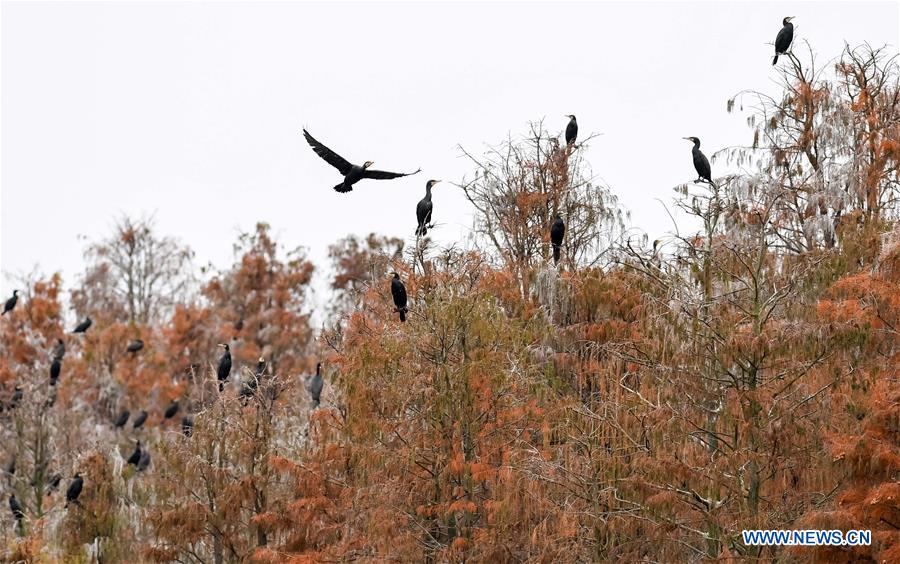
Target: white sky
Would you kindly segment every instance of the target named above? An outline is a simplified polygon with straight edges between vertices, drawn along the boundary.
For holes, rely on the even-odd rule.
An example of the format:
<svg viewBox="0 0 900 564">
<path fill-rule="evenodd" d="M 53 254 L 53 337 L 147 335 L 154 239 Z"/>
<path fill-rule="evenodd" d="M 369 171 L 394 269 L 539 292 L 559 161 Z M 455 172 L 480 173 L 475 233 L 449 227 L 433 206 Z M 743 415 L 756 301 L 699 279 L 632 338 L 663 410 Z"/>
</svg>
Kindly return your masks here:
<svg viewBox="0 0 900 564">
<path fill-rule="evenodd" d="M 672 227 L 657 198 L 670 203 L 672 187 L 695 177 L 686 136 L 700 136 L 705 153 L 751 140 L 742 114 L 726 114 L 726 100 L 742 88 L 775 92 L 771 45 L 785 15 L 796 16 L 795 40 L 809 40 L 823 65 L 848 44 L 898 45 L 898 3 L 704 3 L 322 3 L 3 3 L 0 16 L 0 269 L 7 275 L 39 268 L 45 273 L 61 271 L 69 288 L 81 271 L 84 240 L 103 237 L 117 214 L 155 213 L 159 232 L 177 237 L 197 252 L 197 265 L 229 266 L 236 234 L 262 220 L 269 222 L 285 247 L 306 246 L 312 259 L 326 268 L 326 246 L 349 233 L 378 233 L 414 239 L 415 206 L 429 177 L 457 182 L 473 169 L 459 156 L 458 143 L 473 151 L 527 129 L 527 121 L 546 118 L 548 126 L 562 132 L 569 112 L 577 115 L 582 134 L 602 132 L 587 151 L 595 173 L 609 184 L 632 214 L 632 224 L 655 238 Z M 362 181 L 350 195 L 332 191 L 340 175 L 312 152 L 301 136 L 301 126 L 352 162 L 375 161 L 375 168 L 402 171 L 424 168 L 420 175 L 393 181 Z M 472 222 L 469 207 L 457 189 L 446 183 L 435 189 L 435 237 L 440 244 L 465 240 Z M 10 279 L 2 277 L 0 298 L 12 291 Z"/>
</svg>

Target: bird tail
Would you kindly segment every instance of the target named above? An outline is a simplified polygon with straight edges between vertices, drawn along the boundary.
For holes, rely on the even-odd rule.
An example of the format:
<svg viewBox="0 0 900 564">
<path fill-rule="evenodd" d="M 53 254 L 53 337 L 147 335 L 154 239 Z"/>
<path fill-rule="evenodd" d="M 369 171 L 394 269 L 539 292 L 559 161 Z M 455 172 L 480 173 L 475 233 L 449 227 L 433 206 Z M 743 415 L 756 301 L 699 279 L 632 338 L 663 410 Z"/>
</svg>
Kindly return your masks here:
<svg viewBox="0 0 900 564">
<path fill-rule="evenodd" d="M 560 246 L 555 244 L 551 246 L 553 246 L 553 254 L 554 264 L 558 264 L 560 257 Z"/>
<path fill-rule="evenodd" d="M 427 233 L 427 226 L 424 224 L 422 224 L 417 227 L 416 234 L 418 236 L 425 236 Z"/>
<path fill-rule="evenodd" d="M 779 55 L 780 54 L 776 53 L 773 59 L 772 66 L 776 65 L 778 60 Z"/>
<path fill-rule="evenodd" d="M 406 308 L 400 308 L 399 311 L 399 317 L 401 322 L 405 322 L 406 320 Z"/>
<path fill-rule="evenodd" d="M 352 187 L 348 186 L 344 183 L 340 183 L 340 184 L 334 186 L 333 189 L 338 192 L 341 193 L 345 193 L 351 191 L 352 191 Z"/>
<path fill-rule="evenodd" d="M 219 390 L 220 392 L 224 391 L 224 383 L 225 382 L 221 381 L 219 383 Z"/>
</svg>

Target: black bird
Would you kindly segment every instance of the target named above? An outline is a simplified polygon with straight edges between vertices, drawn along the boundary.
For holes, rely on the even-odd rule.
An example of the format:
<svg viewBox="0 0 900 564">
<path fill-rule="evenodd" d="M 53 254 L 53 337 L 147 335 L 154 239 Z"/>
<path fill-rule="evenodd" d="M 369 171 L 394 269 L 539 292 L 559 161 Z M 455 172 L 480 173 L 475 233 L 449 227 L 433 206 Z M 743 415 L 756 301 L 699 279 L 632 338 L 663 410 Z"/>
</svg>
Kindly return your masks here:
<svg viewBox="0 0 900 564">
<path fill-rule="evenodd" d="M 700 150 L 700 139 L 696 137 L 685 137 L 684 139 L 693 142 L 692 155 L 694 167 L 698 174 L 698 178 L 695 183 L 700 181 L 701 179 L 713 184 L 711 177 L 711 169 L 710 164 L 707 158 Z"/>
<path fill-rule="evenodd" d="M 68 507 L 70 502 L 78 503 L 77 500 L 81 493 L 83 488 L 83 480 L 80 474 L 76 473 L 67 490 L 66 496 L 67 500 L 65 507 Z"/>
<path fill-rule="evenodd" d="M 407 294 L 405 286 L 400 279 L 399 274 L 393 271 L 393 278 L 391 284 L 391 292 L 396 309 L 399 313 L 400 322 L 406 322 L 407 302 Z"/>
<path fill-rule="evenodd" d="M 57 339 L 57 343 L 54 347 L 52 354 L 52 358 L 62 360 L 64 356 L 66 351 L 65 342 L 61 339 Z"/>
<path fill-rule="evenodd" d="M 224 347 L 225 351 L 219 361 L 217 372 L 217 378 L 219 382 L 219 390 L 224 391 L 224 383 L 229 377 L 232 366 L 232 361 L 229 344 L 219 344 L 218 346 Z"/>
<path fill-rule="evenodd" d="M 318 408 L 320 404 L 320 399 L 323 386 L 323 378 L 321 374 L 321 362 L 318 362 L 316 369 L 316 373 L 309 383 L 308 389 L 310 393 L 314 408 Z"/>
<path fill-rule="evenodd" d="M 140 460 L 142 455 L 142 451 L 140 441 L 137 441 L 135 448 L 133 452 L 127 460 L 127 464 L 132 465 L 137 465 Z"/>
<path fill-rule="evenodd" d="M 775 55 L 773 59 L 772 66 L 776 65 L 778 60 L 779 55 L 787 53 L 793 38 L 793 25 L 791 21 L 794 17 L 785 17 L 783 20 L 783 26 L 776 36 L 775 45 Z"/>
<path fill-rule="evenodd" d="M 142 472 L 146 470 L 149 466 L 151 461 L 151 457 L 149 451 L 144 450 L 141 455 L 140 459 L 137 464 L 137 471 Z"/>
<path fill-rule="evenodd" d="M 570 120 L 566 128 L 565 137 L 567 145 L 573 145 L 576 140 L 577 136 L 578 128 L 576 117 L 575 115 L 568 115 Z"/>
<path fill-rule="evenodd" d="M 308 131 L 303 129 L 304 136 L 317 155 L 337 169 L 344 177 L 344 181 L 340 184 L 334 186 L 334 190 L 343 193 L 352 191 L 352 185 L 363 179 L 393 179 L 418 173 L 421 169 L 411 173 L 397 173 L 368 169 L 374 162 L 366 161 L 362 166 L 354 165 L 325 146 L 310 135 Z"/>
<path fill-rule="evenodd" d="M 240 396 L 243 400 L 243 404 L 246 405 L 246 400 L 251 397 L 252 397 L 262 380 L 266 367 L 266 363 L 263 357 L 260 357 L 257 364 L 253 378 L 247 380 L 244 384 L 241 391 Z"/>
<path fill-rule="evenodd" d="M 47 485 L 47 491 L 56 491 L 58 488 L 61 481 L 61 475 L 55 472 L 48 480 Z"/>
<path fill-rule="evenodd" d="M 416 232 L 416 236 L 425 236 L 428 228 L 433 227 L 431 226 L 433 206 L 432 199 L 432 189 L 435 184 L 440 182 L 440 180 L 429 180 L 426 185 L 426 194 L 424 198 L 418 202 L 416 209 L 416 213 L 418 224 Z"/>
<path fill-rule="evenodd" d="M 76 326 L 72 333 L 85 333 L 92 324 L 92 319 L 89 317 L 85 317 L 87 318 Z"/>
<path fill-rule="evenodd" d="M 130 412 L 127 410 L 123 410 L 119 415 L 114 424 L 115 428 L 120 428 L 124 426 L 127 422 L 130 416 Z"/>
<path fill-rule="evenodd" d="M 148 416 L 147 410 L 142 410 L 137 416 L 133 422 L 133 429 L 137 429 L 141 427 L 145 422 Z"/>
<path fill-rule="evenodd" d="M 16 408 L 21 401 L 23 397 L 23 393 L 21 388 L 19 385 L 15 385 L 14 390 L 10 402 L 10 408 L 12 409 Z"/>
<path fill-rule="evenodd" d="M 261 380 L 265 372 L 266 366 L 266 362 L 263 357 L 259 357 L 255 372 L 255 376 L 258 381 Z"/>
<path fill-rule="evenodd" d="M 179 404 L 177 399 L 171 402 L 167 407 L 164 412 L 164 419 L 170 419 L 175 416 L 179 409 Z"/>
<path fill-rule="evenodd" d="M 61 358 L 54 358 L 51 364 L 50 371 L 50 385 L 55 386 L 57 382 L 60 375 L 61 369 Z"/>
<path fill-rule="evenodd" d="M 193 432 L 194 422 L 191 416 L 187 415 L 182 418 L 182 431 L 183 435 L 187 437 L 191 437 Z"/>
<path fill-rule="evenodd" d="M 565 224 L 559 213 L 557 213 L 550 230 L 550 235 L 554 264 L 558 264 L 560 257 L 560 251 L 565 233 Z"/>
<path fill-rule="evenodd" d="M 8 299 L 5 303 L 3 311 L 0 315 L 4 315 L 8 312 L 12 310 L 16 305 L 18 300 L 18 290 L 14 290 L 12 297 Z"/>
<path fill-rule="evenodd" d="M 21 522 L 25 516 L 22 507 L 16 497 L 15 494 L 11 494 L 9 500 L 9 506 L 15 520 L 20 528 L 21 526 Z"/>
<path fill-rule="evenodd" d="M 136 353 L 141 350 L 144 346 L 143 340 L 137 339 L 129 344 L 127 348 L 127 353 Z"/>
</svg>

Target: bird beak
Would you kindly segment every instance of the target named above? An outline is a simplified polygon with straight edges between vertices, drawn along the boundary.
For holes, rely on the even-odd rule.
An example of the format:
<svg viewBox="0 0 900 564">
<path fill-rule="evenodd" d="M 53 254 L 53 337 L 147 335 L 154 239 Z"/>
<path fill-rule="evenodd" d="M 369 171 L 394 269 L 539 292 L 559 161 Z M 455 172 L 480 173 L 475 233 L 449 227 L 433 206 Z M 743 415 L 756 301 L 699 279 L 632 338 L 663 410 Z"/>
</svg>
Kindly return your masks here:
<svg viewBox="0 0 900 564">
<path fill-rule="evenodd" d="M 227 345 L 223 344 L 219 343 L 221 344 L 217 344 L 217 346 L 225 348 L 224 347 Z"/>
<path fill-rule="evenodd" d="M 787 17 L 787 20 L 790 21 L 796 18 L 792 16 L 793 17 Z"/>
</svg>

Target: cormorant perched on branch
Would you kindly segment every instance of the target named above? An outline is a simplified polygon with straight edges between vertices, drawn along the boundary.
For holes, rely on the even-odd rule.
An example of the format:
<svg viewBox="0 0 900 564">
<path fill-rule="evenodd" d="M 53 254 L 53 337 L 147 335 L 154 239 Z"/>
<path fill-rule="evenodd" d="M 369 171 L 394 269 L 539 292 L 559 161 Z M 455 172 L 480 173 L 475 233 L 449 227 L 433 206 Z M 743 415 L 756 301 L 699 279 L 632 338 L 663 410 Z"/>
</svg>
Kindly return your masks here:
<svg viewBox="0 0 900 564">
<path fill-rule="evenodd" d="M 569 145 L 573 145 L 577 139 L 578 127 L 576 117 L 575 115 L 567 115 L 570 119 L 570 120 L 566 128 L 565 134 L 566 144 Z"/>
<path fill-rule="evenodd" d="M 22 388 L 18 385 L 14 385 L 14 391 L 11 397 L 10 404 L 10 408 L 12 409 L 16 408 L 21 401 L 23 397 L 23 393 Z"/>
<path fill-rule="evenodd" d="M 140 440 L 136 441 L 136 445 L 134 450 L 127 460 L 127 464 L 136 466 L 140 460 L 142 454 L 142 450 Z"/>
<path fill-rule="evenodd" d="M 55 359 L 62 360 L 64 356 L 66 351 L 65 342 L 61 339 L 57 339 L 57 343 L 54 347 L 52 354 L 52 358 Z"/>
<path fill-rule="evenodd" d="M 323 386 L 323 378 L 321 374 L 321 362 L 318 362 L 316 369 L 316 373 L 310 382 L 308 387 L 313 403 L 313 408 L 318 408 L 320 404 L 320 399 Z"/>
<path fill-rule="evenodd" d="M 433 206 L 432 199 L 432 189 L 435 184 L 440 182 L 440 180 L 429 180 L 426 185 L 426 194 L 424 198 L 418 202 L 416 209 L 416 213 L 418 224 L 416 232 L 416 236 L 425 236 L 428 228 L 433 227 L 431 226 Z"/>
<path fill-rule="evenodd" d="M 16 497 L 15 494 L 11 494 L 9 500 L 9 506 L 18 527 L 21 529 L 23 523 L 21 523 L 25 516 L 22 507 Z"/>
<path fill-rule="evenodd" d="M 61 369 L 61 358 L 54 358 L 51 364 L 50 371 L 50 385 L 55 386 L 57 382 L 60 375 Z"/>
<path fill-rule="evenodd" d="M 65 507 L 67 508 L 70 502 L 78 503 L 77 500 L 81 493 L 83 488 L 83 480 L 79 473 L 76 473 L 67 490 L 66 496 L 67 500 Z"/>
<path fill-rule="evenodd" d="M 142 472 L 146 470 L 149 466 L 151 461 L 151 457 L 148 450 L 144 450 L 142 453 L 140 458 L 136 466 L 137 471 Z"/>
<path fill-rule="evenodd" d="M 334 186 L 334 190 L 343 193 L 352 191 L 352 185 L 363 179 L 393 179 L 418 173 L 421 169 L 411 173 L 398 173 L 368 169 L 374 162 L 366 161 L 362 166 L 354 165 L 312 137 L 307 130 L 303 129 L 304 136 L 317 155 L 337 169 L 344 177 L 344 181 L 340 184 Z"/>
<path fill-rule="evenodd" d="M 695 183 L 700 181 L 701 179 L 713 184 L 711 177 L 711 169 L 710 164 L 707 158 L 700 150 L 700 139 L 696 137 L 685 137 L 684 139 L 693 142 L 692 154 L 693 162 L 695 169 L 698 174 L 698 178 Z"/>
<path fill-rule="evenodd" d="M 794 17 L 785 17 L 783 20 L 783 26 L 776 36 L 775 45 L 775 55 L 773 59 L 772 66 L 776 65 L 778 60 L 779 55 L 787 53 L 793 38 L 793 25 L 791 21 Z"/>
<path fill-rule="evenodd" d="M 123 410 L 115 421 L 114 426 L 116 428 L 120 428 L 124 426 L 127 422 L 130 416 L 130 412 L 127 410 Z"/>
<path fill-rule="evenodd" d="M 406 322 L 407 302 L 407 294 L 405 286 L 400 279 L 399 274 L 393 271 L 393 278 L 391 284 L 391 292 L 396 309 L 399 313 L 400 322 Z"/>
<path fill-rule="evenodd" d="M 164 412 L 164 419 L 170 419 L 175 416 L 179 409 L 179 403 L 177 399 L 175 399 L 168 405 Z"/>
<path fill-rule="evenodd" d="M 565 233 L 565 224 L 559 213 L 557 213 L 554 222 L 551 227 L 550 234 L 554 263 L 554 264 L 558 264 L 560 257 L 560 251 Z"/>
<path fill-rule="evenodd" d="M 232 365 L 232 361 L 229 344 L 219 344 L 220 347 L 224 347 L 225 351 L 220 359 L 217 370 L 217 378 L 219 382 L 219 388 L 220 392 L 224 390 L 224 383 L 229 377 Z"/>
<path fill-rule="evenodd" d="M 85 320 L 78 324 L 72 332 L 73 334 L 78 333 L 85 333 L 92 324 L 92 319 L 87 316 Z"/>
<path fill-rule="evenodd" d="M 14 290 L 12 297 L 8 299 L 5 303 L 3 311 L 0 315 L 4 315 L 8 312 L 12 310 L 16 305 L 18 300 L 18 290 Z"/>
<path fill-rule="evenodd" d="M 147 410 L 142 410 L 135 419 L 133 423 L 133 429 L 137 429 L 143 426 L 148 416 Z"/>
<path fill-rule="evenodd" d="M 140 339 L 136 339 L 129 344 L 127 348 L 127 352 L 133 354 L 139 352 L 144 346 L 144 342 Z"/>
<path fill-rule="evenodd" d="M 191 437 L 193 432 L 194 423 L 193 418 L 189 415 L 187 415 L 182 418 L 182 431 L 183 435 L 187 437 Z"/>
</svg>

